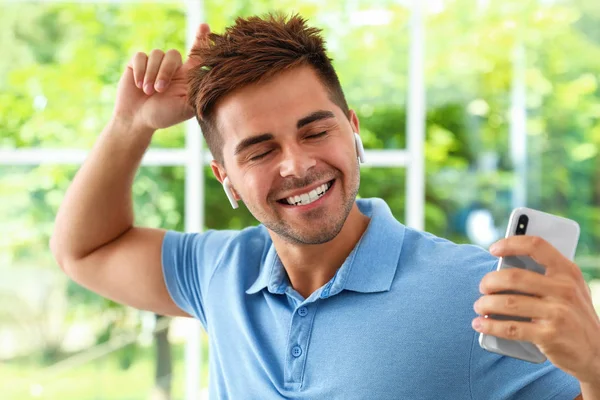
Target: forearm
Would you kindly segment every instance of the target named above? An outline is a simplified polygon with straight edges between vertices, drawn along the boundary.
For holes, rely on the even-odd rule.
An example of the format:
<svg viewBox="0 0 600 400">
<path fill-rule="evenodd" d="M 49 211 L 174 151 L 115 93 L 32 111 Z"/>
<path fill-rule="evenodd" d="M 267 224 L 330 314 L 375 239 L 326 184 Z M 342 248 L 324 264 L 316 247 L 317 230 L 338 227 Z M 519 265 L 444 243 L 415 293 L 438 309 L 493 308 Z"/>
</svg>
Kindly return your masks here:
<svg viewBox="0 0 600 400">
<path fill-rule="evenodd" d="M 64 267 L 63 262 L 84 257 L 98 248 L 120 236 L 133 226 L 132 184 L 138 167 L 145 151 L 149 145 L 153 132 L 148 130 L 136 129 L 125 123 L 113 119 L 105 127 L 84 163 L 73 180 L 58 211 L 50 244 L 52 251 L 58 262 Z"/>
</svg>

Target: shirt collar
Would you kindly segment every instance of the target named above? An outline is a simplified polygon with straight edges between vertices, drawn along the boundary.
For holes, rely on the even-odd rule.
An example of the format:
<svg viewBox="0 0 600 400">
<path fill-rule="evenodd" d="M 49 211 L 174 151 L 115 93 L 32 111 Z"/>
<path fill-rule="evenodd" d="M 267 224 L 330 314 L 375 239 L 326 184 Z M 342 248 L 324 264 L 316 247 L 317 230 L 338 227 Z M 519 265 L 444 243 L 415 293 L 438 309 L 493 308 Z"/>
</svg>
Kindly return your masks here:
<svg viewBox="0 0 600 400">
<path fill-rule="evenodd" d="M 248 294 L 254 294 L 267 287 L 270 293 L 283 294 L 286 286 L 290 284 L 286 272 L 276 252 L 275 247 L 272 242 L 260 270 L 258 278 L 255 281 L 246 292 Z"/>
<path fill-rule="evenodd" d="M 381 199 L 374 198 L 370 199 L 356 199 L 359 210 L 371 219 L 365 232 L 355 247 L 330 282 L 321 289 L 320 297 L 330 297 L 345 289 L 358 292 L 369 293 L 388 291 L 393 281 L 396 271 L 404 237 L 405 227 L 394 218 L 388 205 Z M 254 294 L 267 287 L 270 293 L 283 294 L 289 284 L 286 272 L 276 252 L 272 242 L 257 279 L 245 293 Z"/>
</svg>

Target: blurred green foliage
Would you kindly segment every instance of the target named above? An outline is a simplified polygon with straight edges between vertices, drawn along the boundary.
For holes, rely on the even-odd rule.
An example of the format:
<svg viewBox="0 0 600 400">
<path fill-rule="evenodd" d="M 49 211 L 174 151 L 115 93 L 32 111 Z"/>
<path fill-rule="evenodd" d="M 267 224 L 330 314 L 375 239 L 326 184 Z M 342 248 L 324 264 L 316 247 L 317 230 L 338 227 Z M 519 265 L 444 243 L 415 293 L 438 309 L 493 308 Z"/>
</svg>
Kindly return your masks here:
<svg viewBox="0 0 600 400">
<path fill-rule="evenodd" d="M 513 52 L 518 44 L 524 45 L 526 62 L 528 165 L 528 206 L 576 219 L 583 229 L 577 259 L 589 278 L 600 269 L 598 258 L 600 243 L 600 91 L 598 86 L 600 51 L 600 4 L 595 0 L 576 0 L 562 2 L 449 0 L 427 14 L 427 45 L 425 70 L 427 83 L 426 164 L 426 230 L 459 242 L 469 242 L 464 229 L 464 215 L 476 206 L 491 210 L 498 228 L 503 231 L 510 210 L 514 175 L 509 146 Z M 131 55 L 140 50 L 176 48 L 185 54 L 185 7 L 168 3 L 104 3 L 94 4 L 1 3 L 0 34 L 4 57 L 0 59 L 0 148 L 90 148 L 111 114 L 118 79 Z M 341 8 L 338 2 L 273 0 L 219 2 L 208 0 L 205 13 L 213 31 L 220 32 L 237 17 L 275 10 L 297 11 L 322 28 L 350 104 L 361 120 L 361 135 L 367 148 L 403 149 L 406 145 L 406 112 L 410 13 L 393 1 L 350 1 Z M 8 234 L 0 238 L 0 267 L 36 267 L 57 269 L 47 249 L 53 218 L 76 167 L 43 165 L 32 167 L 0 167 L 0 217 Z M 184 231 L 184 167 L 141 167 L 134 186 L 136 224 Z M 360 196 L 386 198 L 398 220 L 403 221 L 405 205 L 405 170 L 397 168 L 362 168 Z M 257 222 L 244 207 L 232 211 L 210 169 L 206 168 L 205 227 L 239 229 Z M 156 133 L 151 147 L 180 148 L 185 145 L 183 124 Z M 71 285 L 67 291 L 73 303 L 83 302 L 98 310 L 114 304 Z"/>
</svg>

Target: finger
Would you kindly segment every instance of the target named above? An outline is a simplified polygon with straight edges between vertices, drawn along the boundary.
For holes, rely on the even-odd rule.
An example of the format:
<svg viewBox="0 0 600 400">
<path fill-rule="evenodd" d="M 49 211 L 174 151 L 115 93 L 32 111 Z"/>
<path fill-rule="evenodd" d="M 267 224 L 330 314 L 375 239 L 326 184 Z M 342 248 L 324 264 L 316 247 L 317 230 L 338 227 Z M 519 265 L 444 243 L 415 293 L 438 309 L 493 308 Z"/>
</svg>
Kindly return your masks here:
<svg viewBox="0 0 600 400">
<path fill-rule="evenodd" d="M 138 52 L 131 58 L 130 65 L 133 71 L 133 76 L 135 84 L 138 88 L 142 89 L 144 77 L 146 69 L 146 65 L 148 60 L 146 53 L 142 52 Z"/>
<path fill-rule="evenodd" d="M 195 40 L 191 48 L 193 49 L 199 46 L 204 46 L 207 44 L 208 40 L 208 36 L 210 32 L 210 28 L 208 24 L 206 23 L 201 23 L 198 28 L 196 32 Z"/>
<path fill-rule="evenodd" d="M 543 325 L 530 322 L 514 321 L 498 320 L 482 317 L 477 317 L 472 322 L 472 327 L 478 332 L 506 339 L 512 340 L 527 341 L 535 343 L 539 343 L 541 338 L 543 337 Z"/>
<path fill-rule="evenodd" d="M 157 49 L 153 49 L 150 54 L 147 63 L 143 86 L 145 94 L 151 95 L 154 91 L 154 84 L 161 64 L 164 57 L 164 51 Z"/>
<path fill-rule="evenodd" d="M 558 251 L 545 240 L 537 236 L 517 235 L 502 239 L 490 247 L 490 253 L 496 256 L 502 257 L 509 256 L 523 256 L 527 255 L 531 257 L 540 264 L 546 266 L 550 264 L 554 264 L 557 254 L 563 257 Z"/>
<path fill-rule="evenodd" d="M 163 59 L 156 77 L 155 90 L 158 92 L 162 92 L 166 90 L 175 72 L 182 64 L 182 59 L 181 55 L 177 50 L 171 49 L 165 55 Z"/>
<path fill-rule="evenodd" d="M 122 75 L 119 80 L 119 85 L 125 85 L 125 87 L 128 87 L 137 86 L 134 77 L 133 67 L 132 62 L 133 58 L 129 60 L 128 61 Z"/>
<path fill-rule="evenodd" d="M 498 294 L 496 295 L 488 295 L 480 297 L 474 304 L 474 311 L 481 315 L 498 315 L 523 317 L 536 319 L 543 319 L 551 317 L 551 312 L 549 309 L 553 304 L 536 297 L 527 296 L 515 294 Z"/>
<path fill-rule="evenodd" d="M 492 294 L 507 291 L 516 291 L 540 297 L 559 295 L 561 284 L 550 277 L 532 271 L 519 268 L 508 268 L 497 271 L 493 271 L 485 275 L 480 282 L 479 289 L 482 294 Z"/>
<path fill-rule="evenodd" d="M 535 261 L 545 267 L 549 272 L 554 273 L 561 272 L 573 273 L 573 263 L 548 242 L 540 237 L 536 236 L 519 235 L 509 237 L 501 240 L 492 245 L 490 249 L 491 254 L 499 257 L 514 256 L 529 256 Z"/>
<path fill-rule="evenodd" d="M 188 56 L 188 60 L 186 63 L 186 69 L 190 69 L 197 65 L 201 62 L 201 58 L 198 53 L 198 49 L 208 47 L 209 43 L 209 39 L 210 29 L 208 24 L 202 23 L 198 28 L 196 32 L 195 40 L 190 49 Z"/>
</svg>

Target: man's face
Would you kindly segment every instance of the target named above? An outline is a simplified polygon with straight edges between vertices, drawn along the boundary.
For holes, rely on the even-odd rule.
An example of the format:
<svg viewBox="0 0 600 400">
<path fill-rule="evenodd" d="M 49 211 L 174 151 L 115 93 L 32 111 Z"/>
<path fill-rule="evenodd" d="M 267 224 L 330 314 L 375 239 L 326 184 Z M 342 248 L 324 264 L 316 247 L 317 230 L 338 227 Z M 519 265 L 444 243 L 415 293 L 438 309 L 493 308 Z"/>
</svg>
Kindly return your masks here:
<svg viewBox="0 0 600 400">
<path fill-rule="evenodd" d="M 359 171 L 353 131 L 358 132 L 358 120 L 352 111 L 350 122 L 339 107 L 330 100 L 327 90 L 311 67 L 302 66 L 279 74 L 267 82 L 242 88 L 228 95 L 219 102 L 216 111 L 216 120 L 224 140 L 223 155 L 226 172 L 232 185 L 253 215 L 270 230 L 289 242 L 297 244 L 318 244 L 330 241 L 339 233 L 354 203 L 359 188 Z"/>
</svg>

